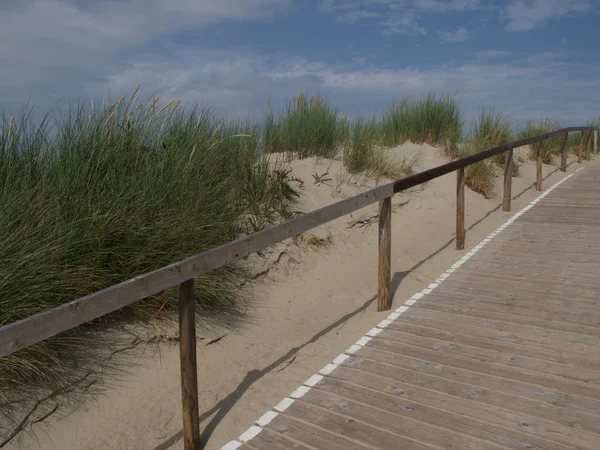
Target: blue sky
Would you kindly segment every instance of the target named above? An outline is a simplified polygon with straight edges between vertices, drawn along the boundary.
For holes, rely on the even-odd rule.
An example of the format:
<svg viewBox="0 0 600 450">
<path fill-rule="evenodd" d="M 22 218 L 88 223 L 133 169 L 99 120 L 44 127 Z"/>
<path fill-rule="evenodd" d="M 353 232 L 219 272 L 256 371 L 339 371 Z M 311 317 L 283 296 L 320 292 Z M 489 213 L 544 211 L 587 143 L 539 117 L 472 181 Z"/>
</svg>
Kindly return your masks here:
<svg viewBox="0 0 600 450">
<path fill-rule="evenodd" d="M 0 108 L 15 111 L 27 100 L 39 111 L 77 99 L 101 98 L 109 88 L 115 96 L 141 85 L 142 95 L 161 94 L 163 99 L 211 105 L 224 114 L 246 116 L 250 109 L 256 118 L 261 118 L 268 100 L 277 106 L 301 91 L 321 94 L 349 114 L 378 112 L 403 96 L 420 96 L 430 91 L 457 95 L 468 118 L 481 107 L 493 107 L 508 113 L 519 123 L 528 118 L 551 117 L 571 126 L 600 116 L 600 0 L 207 0 L 3 0 L 0 7 Z"/>
</svg>

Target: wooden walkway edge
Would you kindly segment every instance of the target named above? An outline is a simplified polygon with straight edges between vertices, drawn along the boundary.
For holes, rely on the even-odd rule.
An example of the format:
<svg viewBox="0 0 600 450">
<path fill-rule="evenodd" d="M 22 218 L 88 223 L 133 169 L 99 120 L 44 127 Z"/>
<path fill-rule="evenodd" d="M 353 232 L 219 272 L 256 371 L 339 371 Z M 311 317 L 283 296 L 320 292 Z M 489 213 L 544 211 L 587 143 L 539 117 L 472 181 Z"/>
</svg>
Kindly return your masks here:
<svg viewBox="0 0 600 450">
<path fill-rule="evenodd" d="M 445 449 L 498 450 L 503 449 L 600 450 L 600 225 L 600 167 L 591 166 L 558 182 L 491 234 L 427 288 L 413 297 L 261 418 L 237 440 L 224 445 L 223 450 L 276 449 L 403 449 L 420 450 Z"/>
</svg>

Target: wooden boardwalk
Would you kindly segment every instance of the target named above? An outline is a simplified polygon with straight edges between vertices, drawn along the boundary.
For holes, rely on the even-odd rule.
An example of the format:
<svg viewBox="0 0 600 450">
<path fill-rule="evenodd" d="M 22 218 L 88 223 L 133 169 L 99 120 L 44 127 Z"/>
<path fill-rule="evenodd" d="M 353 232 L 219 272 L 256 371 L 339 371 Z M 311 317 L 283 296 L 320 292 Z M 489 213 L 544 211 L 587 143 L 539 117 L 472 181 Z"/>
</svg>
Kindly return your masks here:
<svg viewBox="0 0 600 450">
<path fill-rule="evenodd" d="M 228 448 L 253 449 L 419 449 L 573 449 L 600 450 L 600 167 L 591 166 L 569 178 L 498 233 L 485 240 L 467 260 L 441 277 L 428 290 L 414 296 L 406 305 L 352 347 L 278 406 Z"/>
</svg>

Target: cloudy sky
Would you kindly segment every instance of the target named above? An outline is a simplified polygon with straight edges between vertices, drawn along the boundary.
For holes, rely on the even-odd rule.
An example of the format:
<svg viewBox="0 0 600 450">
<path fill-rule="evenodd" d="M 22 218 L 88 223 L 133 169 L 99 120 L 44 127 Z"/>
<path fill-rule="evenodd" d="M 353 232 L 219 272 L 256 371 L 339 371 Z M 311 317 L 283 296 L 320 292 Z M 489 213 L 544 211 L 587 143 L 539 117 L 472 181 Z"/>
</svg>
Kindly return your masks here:
<svg viewBox="0 0 600 450">
<path fill-rule="evenodd" d="M 268 99 L 277 106 L 299 92 L 320 93 L 349 114 L 376 112 L 403 96 L 420 96 L 429 91 L 457 94 L 468 116 L 481 107 L 494 107 L 511 114 L 517 120 L 547 116 L 571 125 L 600 117 L 600 0 L 132 0 L 0 0 L 0 109 L 15 111 L 27 100 L 39 111 L 51 105 L 64 105 L 70 100 L 100 98 L 110 89 L 115 96 L 141 85 L 143 95 L 161 94 L 163 98 L 214 106 L 224 114 L 262 116 Z"/>
</svg>

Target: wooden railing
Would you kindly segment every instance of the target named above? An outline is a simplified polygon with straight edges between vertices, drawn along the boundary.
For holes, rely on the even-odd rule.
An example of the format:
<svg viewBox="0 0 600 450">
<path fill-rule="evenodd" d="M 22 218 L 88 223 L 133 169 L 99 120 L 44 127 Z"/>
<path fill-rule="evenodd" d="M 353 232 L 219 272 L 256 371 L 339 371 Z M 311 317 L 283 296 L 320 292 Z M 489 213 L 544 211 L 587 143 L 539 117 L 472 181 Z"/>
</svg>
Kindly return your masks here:
<svg viewBox="0 0 600 450">
<path fill-rule="evenodd" d="M 391 309 L 391 198 L 395 194 L 457 170 L 456 233 L 456 249 L 463 249 L 465 242 L 464 216 L 465 212 L 465 169 L 469 166 L 505 152 L 503 211 L 510 211 L 513 153 L 514 148 L 537 143 L 536 153 L 537 165 L 536 190 L 542 191 L 542 148 L 544 140 L 557 136 L 563 136 L 561 152 L 561 171 L 566 172 L 568 132 L 580 132 L 578 162 L 590 159 L 592 127 L 570 127 L 542 135 L 505 144 L 425 171 L 379 187 L 269 228 L 233 241 L 54 308 L 0 328 L 0 357 L 4 357 L 19 350 L 154 295 L 168 288 L 179 285 L 179 317 L 181 378 L 183 409 L 183 429 L 185 450 L 201 448 L 199 422 L 196 353 L 194 278 L 215 269 L 374 203 L 379 203 L 378 311 Z M 584 135 L 587 131 L 587 141 Z"/>
</svg>

